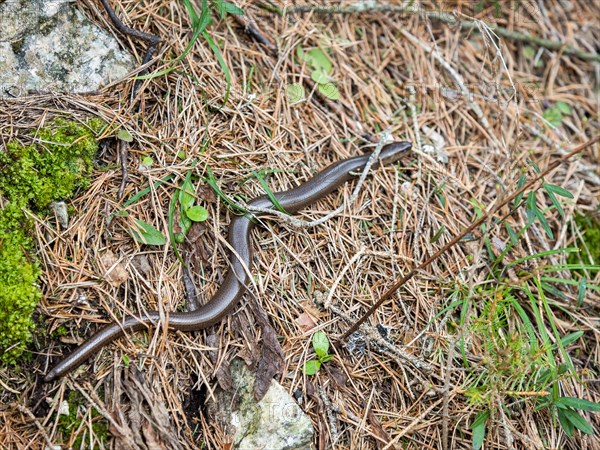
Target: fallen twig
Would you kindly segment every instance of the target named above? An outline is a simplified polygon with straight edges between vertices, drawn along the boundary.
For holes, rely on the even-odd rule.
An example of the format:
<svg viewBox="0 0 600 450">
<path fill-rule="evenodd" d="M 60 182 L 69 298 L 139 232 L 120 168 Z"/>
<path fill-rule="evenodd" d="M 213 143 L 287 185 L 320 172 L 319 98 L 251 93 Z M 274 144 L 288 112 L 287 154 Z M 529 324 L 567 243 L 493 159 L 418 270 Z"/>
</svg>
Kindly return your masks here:
<svg viewBox="0 0 600 450">
<path fill-rule="evenodd" d="M 151 59 L 158 46 L 162 40 L 158 36 L 138 30 L 133 29 L 127 26 L 119 19 L 114 10 L 110 5 L 108 0 L 100 0 L 103 6 L 114 25 L 121 33 L 131 36 L 137 39 L 142 40 L 148 43 L 148 47 L 141 63 L 142 66 L 146 65 Z M 128 142 L 120 141 L 120 152 L 122 167 L 122 179 L 118 194 L 118 199 L 123 198 L 126 185 L 128 181 L 127 163 L 128 157 Z M 142 80 L 138 78 L 134 84 L 131 98 L 135 99 L 141 85 Z M 136 112 L 139 108 L 140 100 L 136 100 L 132 109 Z M 147 70 L 145 69 L 138 75 L 144 75 Z"/>
<path fill-rule="evenodd" d="M 383 294 L 381 298 L 361 317 L 341 336 L 341 340 L 346 340 L 367 319 L 404 284 L 415 276 L 417 272 L 427 267 L 435 260 L 455 245 L 466 235 L 482 224 L 503 207 L 515 199 L 521 194 L 527 190 L 531 189 L 535 184 L 562 163 L 600 140 L 600 135 L 599 135 L 586 142 L 578 146 L 570 152 L 556 160 L 536 177 L 531 181 L 502 201 L 495 207 L 469 226 L 462 232 L 455 236 L 453 239 L 418 266 L 412 269 Z"/>
<path fill-rule="evenodd" d="M 574 56 L 583 60 L 600 62 L 600 54 L 588 52 L 567 45 L 562 42 L 549 40 L 525 33 L 514 31 L 478 20 L 457 18 L 454 14 L 438 11 L 428 11 L 414 6 L 382 4 L 375 2 L 362 2 L 343 7 L 335 5 L 327 6 L 297 5 L 283 10 L 287 14 L 299 13 L 338 14 L 348 14 L 382 12 L 387 13 L 402 13 L 417 14 L 423 17 L 453 25 L 457 25 L 467 30 L 479 29 L 483 25 L 499 36 L 517 42 L 523 42 L 536 45 L 551 50 L 558 50 L 564 55 Z"/>
</svg>

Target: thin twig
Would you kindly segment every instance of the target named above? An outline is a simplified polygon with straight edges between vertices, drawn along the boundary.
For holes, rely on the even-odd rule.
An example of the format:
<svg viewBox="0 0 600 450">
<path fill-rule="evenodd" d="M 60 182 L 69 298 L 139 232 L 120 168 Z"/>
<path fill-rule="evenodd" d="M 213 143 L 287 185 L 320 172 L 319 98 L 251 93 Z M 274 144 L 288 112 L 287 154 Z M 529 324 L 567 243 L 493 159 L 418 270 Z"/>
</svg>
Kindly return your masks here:
<svg viewBox="0 0 600 450">
<path fill-rule="evenodd" d="M 277 56 L 279 52 L 277 47 L 265 34 L 261 32 L 257 25 L 255 21 L 250 18 L 247 14 L 241 15 L 235 14 L 233 17 L 237 23 L 243 27 L 245 32 L 247 33 L 254 39 L 263 45 L 264 45 L 271 55 L 272 56 Z"/>
<path fill-rule="evenodd" d="M 381 298 L 361 317 L 341 336 L 341 340 L 346 340 L 349 336 L 387 300 L 402 286 L 416 275 L 417 272 L 427 267 L 435 260 L 449 249 L 456 245 L 464 236 L 471 232 L 486 221 L 503 207 L 515 199 L 527 190 L 531 189 L 535 184 L 562 163 L 600 140 L 600 135 L 597 136 L 586 142 L 578 146 L 570 152 L 556 160 L 546 169 L 531 181 L 502 201 L 495 207 L 465 229 L 439 250 L 418 266 L 412 269 L 383 294 Z"/>
<path fill-rule="evenodd" d="M 429 11 L 413 6 L 409 6 L 382 4 L 375 2 L 362 2 L 343 7 L 339 6 L 322 6 L 302 5 L 294 6 L 285 10 L 286 14 L 313 12 L 319 14 L 348 14 L 380 12 L 385 13 L 406 13 L 418 15 L 425 18 L 442 22 L 452 25 L 458 25 L 462 28 L 468 30 L 480 29 L 483 24 L 499 36 L 517 42 L 522 42 L 536 45 L 547 49 L 560 51 L 562 55 L 571 55 L 586 61 L 600 62 L 600 54 L 588 52 L 567 45 L 562 42 L 549 40 L 525 33 L 511 30 L 479 20 L 467 19 L 459 19 L 455 15 L 439 11 Z"/>
<path fill-rule="evenodd" d="M 128 158 L 128 149 L 129 145 L 127 141 L 122 140 L 118 140 L 117 144 L 119 148 L 119 156 L 121 161 L 121 165 L 122 177 L 121 182 L 118 193 L 118 199 L 122 199 L 124 194 L 125 189 L 129 179 L 127 168 Z"/>
<path fill-rule="evenodd" d="M 301 228 L 311 228 L 320 225 L 343 212 L 346 207 L 354 203 L 371 168 L 378 158 L 382 148 L 387 141 L 390 135 L 390 128 L 382 132 L 382 137 L 362 170 L 359 178 L 354 190 L 349 198 L 333 211 L 322 217 L 311 221 L 305 221 L 286 214 L 282 212 L 268 208 L 261 208 L 249 205 L 238 203 L 234 204 L 239 208 L 245 210 L 251 213 L 269 214 L 278 217 L 284 222 L 294 227 Z"/>
<path fill-rule="evenodd" d="M 150 61 L 158 46 L 162 40 L 158 36 L 128 27 L 121 21 L 107 0 L 100 0 L 103 6 L 114 25 L 121 33 L 131 36 L 137 39 L 142 40 L 148 43 L 147 49 L 140 65 L 144 66 Z M 122 167 L 122 179 L 118 194 L 118 199 L 123 198 L 125 188 L 128 181 L 127 163 L 128 157 L 128 143 L 121 141 L 120 148 L 120 152 Z M 139 90 L 143 81 L 138 78 L 134 83 L 131 98 L 136 99 Z M 137 112 L 139 110 L 140 100 L 137 99 L 132 109 Z M 148 71 L 145 69 L 138 74 L 143 75 Z"/>
</svg>

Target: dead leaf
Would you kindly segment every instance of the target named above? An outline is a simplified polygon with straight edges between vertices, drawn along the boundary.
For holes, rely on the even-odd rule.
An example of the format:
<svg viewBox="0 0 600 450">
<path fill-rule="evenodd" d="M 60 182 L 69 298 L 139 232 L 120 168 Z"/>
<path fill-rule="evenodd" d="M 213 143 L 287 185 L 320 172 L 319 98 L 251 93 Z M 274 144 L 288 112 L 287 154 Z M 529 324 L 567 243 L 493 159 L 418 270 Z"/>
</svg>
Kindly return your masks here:
<svg viewBox="0 0 600 450">
<path fill-rule="evenodd" d="M 279 373 L 283 370 L 284 362 L 284 354 L 278 341 L 277 336 L 273 328 L 268 324 L 262 324 L 263 336 L 263 342 L 261 355 L 256 374 L 256 379 L 254 385 L 254 396 L 257 401 L 261 400 L 267 392 L 270 386 L 273 376 Z"/>
<path fill-rule="evenodd" d="M 256 372 L 256 379 L 254 385 L 254 397 L 258 402 L 263 398 L 270 386 L 273 376 L 282 372 L 285 364 L 285 359 L 283 351 L 278 341 L 276 332 L 272 327 L 266 313 L 253 297 L 249 297 L 249 303 L 256 320 L 256 324 L 262 329 L 262 343 L 259 362 Z"/>
<path fill-rule="evenodd" d="M 310 315 L 306 313 L 301 313 L 295 320 L 295 321 L 302 332 L 306 332 L 312 329 L 316 326 L 316 323 Z"/>
<path fill-rule="evenodd" d="M 118 287 L 128 280 L 129 274 L 124 265 L 119 260 L 113 252 L 109 250 L 100 258 L 100 263 L 101 267 L 104 272 L 104 277 L 112 287 Z"/>
<path fill-rule="evenodd" d="M 142 255 L 137 255 L 133 257 L 132 263 L 135 268 L 142 274 L 145 276 L 149 276 L 151 272 L 151 266 L 148 259 L 147 255 L 141 254 Z"/>
</svg>

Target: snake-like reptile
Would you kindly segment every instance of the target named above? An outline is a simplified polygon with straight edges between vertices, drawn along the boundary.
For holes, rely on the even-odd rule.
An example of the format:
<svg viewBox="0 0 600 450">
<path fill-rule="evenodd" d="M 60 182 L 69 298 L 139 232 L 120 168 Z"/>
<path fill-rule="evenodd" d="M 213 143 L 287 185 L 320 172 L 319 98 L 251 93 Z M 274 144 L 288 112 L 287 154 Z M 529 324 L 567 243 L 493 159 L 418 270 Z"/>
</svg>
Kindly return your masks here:
<svg viewBox="0 0 600 450">
<path fill-rule="evenodd" d="M 168 313 L 166 326 L 171 330 L 192 331 L 204 329 L 218 322 L 233 310 L 247 289 L 250 279 L 248 270 L 251 266 L 252 254 L 250 235 L 255 225 L 252 214 L 248 214 L 234 217 L 229 227 L 228 241 L 233 251 L 230 255 L 230 269 L 217 292 L 207 303 L 192 311 Z M 288 212 L 293 213 L 321 199 L 352 178 L 365 167 L 371 155 L 368 154 L 338 161 L 318 173 L 311 179 L 295 188 L 274 194 L 279 204 Z M 129 332 L 135 332 L 157 324 L 161 319 L 158 311 L 147 312 L 144 317 L 126 316 L 121 322 L 112 324 L 99 331 L 56 364 L 45 376 L 44 381 L 51 382 L 73 370 L 107 344 Z M 378 158 L 373 164 L 373 168 L 396 163 L 404 153 L 411 148 L 411 143 L 403 141 L 385 145 L 381 150 Z M 261 196 L 249 202 L 249 206 L 265 209 L 274 206 L 268 196 Z"/>
</svg>

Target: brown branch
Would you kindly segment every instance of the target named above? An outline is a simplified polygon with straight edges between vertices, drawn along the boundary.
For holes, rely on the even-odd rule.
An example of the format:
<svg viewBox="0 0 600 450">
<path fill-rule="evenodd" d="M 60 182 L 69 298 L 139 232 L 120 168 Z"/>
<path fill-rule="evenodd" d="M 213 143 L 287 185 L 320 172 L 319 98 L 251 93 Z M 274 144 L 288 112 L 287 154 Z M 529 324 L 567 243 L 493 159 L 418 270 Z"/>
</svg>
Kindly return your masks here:
<svg viewBox="0 0 600 450">
<path fill-rule="evenodd" d="M 482 25 L 488 27 L 497 35 L 513 41 L 533 44 L 547 49 L 560 51 L 565 55 L 575 56 L 579 59 L 596 62 L 600 62 L 600 54 L 588 52 L 567 45 L 562 42 L 545 39 L 537 36 L 511 30 L 479 20 L 461 19 L 452 14 L 439 11 L 427 11 L 417 7 L 409 6 L 381 4 L 373 2 L 374 3 L 359 3 L 345 7 L 337 6 L 320 6 L 302 5 L 294 6 L 285 10 L 285 14 L 298 13 L 335 14 L 349 14 L 379 12 L 384 13 L 405 13 L 418 15 L 422 17 L 446 23 L 452 25 L 458 25 L 462 28 L 469 30 L 479 29 Z"/>
<path fill-rule="evenodd" d="M 381 298 L 361 317 L 341 336 L 341 340 L 345 340 L 387 300 L 401 287 L 408 281 L 415 276 L 417 272 L 427 267 L 435 260 L 456 244 L 466 235 L 482 224 L 499 211 L 503 207 L 515 199 L 527 190 L 531 189 L 537 182 L 562 163 L 600 140 L 600 134 L 590 140 L 578 146 L 570 152 L 564 155 L 555 161 L 535 178 L 501 202 L 501 203 L 490 211 L 484 214 L 481 218 L 474 222 L 463 231 L 453 238 L 453 239 L 418 266 L 412 269 L 383 294 Z"/>
<path fill-rule="evenodd" d="M 260 43 L 264 45 L 271 55 L 272 56 L 278 56 L 279 51 L 276 44 L 271 41 L 271 39 L 264 35 L 260 30 L 254 20 L 250 19 L 247 15 L 233 15 L 233 17 L 237 23 L 243 27 L 246 32 L 254 39 Z"/>
<path fill-rule="evenodd" d="M 121 21 L 107 0 L 100 0 L 109 17 L 116 28 L 121 32 L 121 33 L 149 43 L 141 64 L 143 66 L 148 63 L 151 59 L 162 39 L 158 36 L 128 27 Z M 119 146 L 122 168 L 122 179 L 117 198 L 122 200 L 124 193 L 129 178 L 127 167 L 129 143 L 121 141 Z M 142 80 L 138 78 L 134 83 L 132 91 L 131 98 L 135 99 L 141 86 Z M 141 100 L 139 98 L 131 108 L 137 112 L 139 109 Z M 138 75 L 143 75 L 148 71 L 145 69 Z"/>
</svg>

